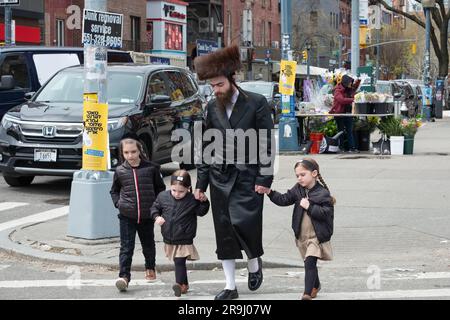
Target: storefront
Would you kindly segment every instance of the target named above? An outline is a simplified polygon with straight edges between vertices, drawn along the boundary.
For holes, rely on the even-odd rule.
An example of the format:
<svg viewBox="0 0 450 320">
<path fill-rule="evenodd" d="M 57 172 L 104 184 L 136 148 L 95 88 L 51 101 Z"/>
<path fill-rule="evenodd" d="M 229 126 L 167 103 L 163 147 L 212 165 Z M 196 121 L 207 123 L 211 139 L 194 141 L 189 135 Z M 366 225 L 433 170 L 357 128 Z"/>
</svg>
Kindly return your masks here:
<svg viewBox="0 0 450 320">
<path fill-rule="evenodd" d="M 147 35 L 150 48 L 149 53 L 162 56 L 169 58 L 176 58 L 184 60 L 184 66 L 186 61 L 187 19 L 187 9 L 188 3 L 182 1 L 176 0 L 159 1 L 149 0 L 147 3 Z"/>
</svg>

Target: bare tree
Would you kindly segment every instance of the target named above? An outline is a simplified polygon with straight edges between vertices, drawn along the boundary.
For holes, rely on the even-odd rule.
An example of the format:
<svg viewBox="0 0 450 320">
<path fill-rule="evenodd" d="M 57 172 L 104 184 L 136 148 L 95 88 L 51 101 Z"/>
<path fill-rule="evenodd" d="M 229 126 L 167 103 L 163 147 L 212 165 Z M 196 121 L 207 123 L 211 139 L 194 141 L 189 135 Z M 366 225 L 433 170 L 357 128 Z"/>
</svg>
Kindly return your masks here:
<svg viewBox="0 0 450 320">
<path fill-rule="evenodd" d="M 431 9 L 431 14 L 433 22 L 434 22 L 431 27 L 431 41 L 439 64 L 438 73 L 439 77 L 445 77 L 448 73 L 449 60 L 448 45 L 448 29 L 450 18 L 450 8 L 446 8 L 443 0 L 436 0 L 437 7 Z M 403 16 L 414 22 L 425 30 L 426 25 L 424 17 L 417 14 L 405 12 L 391 6 L 384 0 L 371 0 L 368 2 L 372 5 L 382 4 L 387 10 Z M 421 4 L 422 0 L 413 0 L 417 4 Z"/>
</svg>

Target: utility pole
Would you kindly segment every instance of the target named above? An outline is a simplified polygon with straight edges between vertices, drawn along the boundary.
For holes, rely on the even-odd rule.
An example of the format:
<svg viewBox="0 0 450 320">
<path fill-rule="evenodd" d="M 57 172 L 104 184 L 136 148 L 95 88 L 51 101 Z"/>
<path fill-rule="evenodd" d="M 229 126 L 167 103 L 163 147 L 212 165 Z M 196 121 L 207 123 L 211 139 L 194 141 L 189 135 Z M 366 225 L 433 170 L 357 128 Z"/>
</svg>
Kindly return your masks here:
<svg viewBox="0 0 450 320">
<path fill-rule="evenodd" d="M 10 46 L 11 45 L 12 25 L 12 10 L 11 6 L 7 5 L 5 7 L 5 44 L 6 46 Z"/>
<path fill-rule="evenodd" d="M 351 70 L 352 74 L 356 75 L 360 62 L 359 36 L 359 29 L 360 25 L 359 20 L 359 0 L 352 0 L 352 11 L 351 18 L 352 16 L 351 35 Z"/>
<path fill-rule="evenodd" d="M 107 0 L 85 0 L 85 9 L 86 17 L 83 15 L 84 70 L 83 121 L 83 159 L 82 169 L 74 173 L 70 198 L 68 225 L 68 236 L 92 240 L 104 238 L 115 237 L 119 235 L 119 224 L 113 213 L 118 211 L 112 204 L 109 193 L 113 178 L 113 172 L 109 171 L 110 164 L 108 126 L 107 83 L 107 35 L 104 30 L 102 34 L 93 34 L 87 24 L 103 25 L 101 17 L 107 14 Z M 122 24 L 124 15 L 110 14 L 119 16 Z M 90 130 L 94 126 L 102 130 Z"/>
<path fill-rule="evenodd" d="M 283 94 L 282 97 L 282 109 L 281 118 L 279 122 L 279 151 L 299 151 L 298 130 L 298 126 L 299 124 L 295 115 L 295 102 L 294 95 L 289 95 Z M 281 0 L 281 38 L 282 60 L 292 60 L 291 41 L 292 23 L 291 19 L 292 15 L 292 4 L 291 0 Z M 280 66 L 280 79 L 282 79 L 281 70 L 281 63 Z M 296 73 L 295 69 L 290 71 Z M 295 87 L 294 89 L 294 93 L 295 95 Z"/>
<path fill-rule="evenodd" d="M 424 65 L 424 70 L 423 79 L 425 87 L 425 93 L 422 101 L 424 101 L 421 114 L 425 116 L 427 120 L 430 120 L 431 112 L 430 107 L 431 109 L 431 102 L 432 96 L 431 92 L 430 65 L 430 44 L 431 22 L 431 11 L 435 5 L 435 0 L 423 0 L 422 3 L 425 12 L 426 22 L 426 35 Z"/>
</svg>

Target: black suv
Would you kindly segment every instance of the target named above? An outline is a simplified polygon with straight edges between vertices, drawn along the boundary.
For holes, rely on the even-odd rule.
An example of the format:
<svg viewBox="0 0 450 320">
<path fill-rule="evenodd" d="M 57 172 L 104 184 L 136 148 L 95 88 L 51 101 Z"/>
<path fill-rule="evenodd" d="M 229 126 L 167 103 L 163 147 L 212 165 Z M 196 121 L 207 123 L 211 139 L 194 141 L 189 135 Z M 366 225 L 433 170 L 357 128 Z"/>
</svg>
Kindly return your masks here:
<svg viewBox="0 0 450 320">
<path fill-rule="evenodd" d="M 5 114 L 1 122 L 0 133 L 0 168 L 7 183 L 12 186 L 22 186 L 30 184 L 36 175 L 70 176 L 82 167 L 82 143 L 83 83 L 84 79 L 83 66 L 65 68 L 56 74 L 27 102 L 15 107 Z M 124 136 L 135 136 L 142 142 L 149 158 L 160 163 L 170 162 L 172 148 L 177 142 L 172 140 L 172 130 L 179 128 L 192 130 L 194 121 L 203 121 L 202 100 L 198 92 L 198 87 L 191 73 L 183 68 L 159 65 L 116 64 L 108 66 L 108 128 L 110 141 L 111 161 L 112 169 L 118 164 L 118 143 Z M 44 151 L 51 155 L 43 159 L 38 156 Z"/>
<path fill-rule="evenodd" d="M 21 103 L 25 102 L 25 94 L 35 92 L 52 76 L 58 71 L 66 67 L 83 64 L 84 58 L 84 48 L 60 47 L 26 46 L 14 46 L 8 47 L 0 48 L 0 118 L 11 108 Z M 108 50 L 108 62 L 133 62 L 129 53 L 125 51 L 113 50 Z"/>
</svg>

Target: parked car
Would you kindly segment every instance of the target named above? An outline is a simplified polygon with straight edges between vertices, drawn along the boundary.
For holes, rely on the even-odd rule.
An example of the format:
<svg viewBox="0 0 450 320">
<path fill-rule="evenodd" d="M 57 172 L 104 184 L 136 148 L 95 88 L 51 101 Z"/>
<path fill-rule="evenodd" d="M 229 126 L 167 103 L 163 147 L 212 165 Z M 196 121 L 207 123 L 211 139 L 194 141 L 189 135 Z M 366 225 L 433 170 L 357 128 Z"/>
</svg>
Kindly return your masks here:
<svg viewBox="0 0 450 320">
<path fill-rule="evenodd" d="M 417 110 L 418 103 L 418 99 L 417 92 L 409 82 L 399 79 L 401 80 L 394 80 L 394 82 L 398 84 L 400 86 L 402 95 L 401 100 L 402 98 L 402 103 L 404 103 L 408 111 L 407 112 L 407 116 L 410 117 L 415 117 L 418 113 L 418 108 Z"/>
<path fill-rule="evenodd" d="M 279 84 L 275 82 L 257 81 L 248 81 L 239 83 L 239 87 L 244 90 L 260 94 L 264 96 L 267 100 L 272 112 L 272 116 L 274 123 L 278 123 L 281 113 L 281 95 L 279 92 Z"/>
<path fill-rule="evenodd" d="M 25 94 L 30 92 L 34 93 L 54 74 L 65 67 L 83 64 L 84 60 L 84 53 L 83 48 L 30 46 L 26 47 L 18 46 L 0 48 L 0 118 L 11 108 L 21 103 L 25 102 Z M 128 52 L 115 50 L 108 50 L 108 62 L 134 62 Z"/>
<path fill-rule="evenodd" d="M 214 98 L 214 91 L 211 85 L 209 84 L 200 84 L 198 85 L 199 89 L 199 93 L 203 100 L 203 109 L 205 110 L 206 107 L 209 101 Z"/>
<path fill-rule="evenodd" d="M 65 68 L 55 75 L 27 102 L 15 107 L 5 114 L 1 122 L 0 131 L 0 169 L 6 182 L 12 186 L 22 186 L 30 184 L 35 175 L 70 176 L 82 167 L 82 139 L 83 85 L 84 71 L 82 66 Z M 108 66 L 108 124 L 111 166 L 114 169 L 118 164 L 118 146 L 121 139 L 126 136 L 134 136 L 143 143 L 144 150 L 151 160 L 161 163 L 170 162 L 172 148 L 177 143 L 171 140 L 172 130 L 179 128 L 192 129 L 194 121 L 203 121 L 203 113 L 198 88 L 190 72 L 182 68 L 159 65 L 118 64 Z M 54 155 L 44 159 L 38 158 L 43 150 Z M 191 164 L 185 164 L 184 168 L 190 168 Z"/>
</svg>

